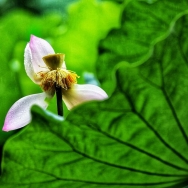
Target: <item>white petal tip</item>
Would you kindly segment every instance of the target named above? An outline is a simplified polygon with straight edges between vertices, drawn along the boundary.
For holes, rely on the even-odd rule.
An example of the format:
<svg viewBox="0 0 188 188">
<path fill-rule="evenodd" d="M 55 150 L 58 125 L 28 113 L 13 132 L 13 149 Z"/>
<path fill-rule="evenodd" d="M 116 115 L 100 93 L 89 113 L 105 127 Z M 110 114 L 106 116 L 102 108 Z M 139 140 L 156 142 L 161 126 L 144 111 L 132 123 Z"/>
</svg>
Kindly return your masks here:
<svg viewBox="0 0 188 188">
<path fill-rule="evenodd" d="M 30 37 L 30 41 L 36 38 L 39 38 L 37 37 L 36 36 L 31 34 Z"/>
<path fill-rule="evenodd" d="M 2 131 L 6 132 L 11 131 L 9 129 L 4 126 L 2 129 Z"/>
<path fill-rule="evenodd" d="M 104 100 L 108 98 L 108 96 L 104 90 L 103 90 L 99 87 L 95 85 L 87 84 L 82 85 L 76 84 L 75 84 L 73 88 L 68 90 L 65 92 L 64 93 L 63 98 L 66 105 L 69 110 L 73 108 L 73 107 L 83 103 L 86 102 L 94 100 Z"/>
<path fill-rule="evenodd" d="M 13 130 L 18 129 L 25 126 L 31 122 L 31 115 L 30 110 L 33 105 L 38 105 L 43 108 L 45 108 L 47 107 L 47 103 L 45 102 L 46 94 L 44 93 L 38 93 L 40 94 L 35 94 L 24 97 L 15 102 L 11 108 L 9 110 L 6 116 L 3 128 L 2 129 L 2 130 L 7 132 Z"/>
<path fill-rule="evenodd" d="M 10 125 L 12 124 L 8 122 L 10 121 L 12 121 L 7 118 L 5 121 L 4 125 L 2 129 L 2 131 L 7 132 L 14 130 L 16 130 Z M 18 127 L 17 129 L 19 129 Z M 20 126 L 20 128 L 21 128 L 21 127 Z"/>
</svg>

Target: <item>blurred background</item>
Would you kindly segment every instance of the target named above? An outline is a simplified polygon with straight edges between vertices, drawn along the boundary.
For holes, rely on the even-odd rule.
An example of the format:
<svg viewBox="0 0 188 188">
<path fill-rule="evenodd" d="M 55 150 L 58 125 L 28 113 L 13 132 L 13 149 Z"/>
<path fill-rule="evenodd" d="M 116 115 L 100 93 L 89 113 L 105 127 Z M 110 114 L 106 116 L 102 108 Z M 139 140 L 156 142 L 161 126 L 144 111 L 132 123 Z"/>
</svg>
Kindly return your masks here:
<svg viewBox="0 0 188 188">
<path fill-rule="evenodd" d="M 100 84 L 97 79 L 96 64 L 100 50 L 98 48 L 99 42 L 106 37 L 110 30 L 114 28 L 118 28 L 120 24 L 120 18 L 124 1 L 119 0 L 115 1 L 89 0 L 32 0 L 28 1 L 20 0 L 0 0 L 0 57 L 1 61 L 0 68 L 0 108 L 0 124 L 3 128 L 4 119 L 7 112 L 14 102 L 24 96 L 41 92 L 40 86 L 34 84 L 26 75 L 24 67 L 24 50 L 27 43 L 30 39 L 31 34 L 35 35 L 48 41 L 54 49 L 56 53 L 65 53 L 66 57 L 65 61 L 68 69 L 76 72 L 80 77 L 78 83 L 92 82 L 95 83 Z M 0 131 L 0 151 L 2 152 L 3 143 L 7 140 L 6 139 L 17 131 L 6 132 Z M 55 99 L 50 103 L 49 110 L 56 113 L 56 108 Z"/>
</svg>

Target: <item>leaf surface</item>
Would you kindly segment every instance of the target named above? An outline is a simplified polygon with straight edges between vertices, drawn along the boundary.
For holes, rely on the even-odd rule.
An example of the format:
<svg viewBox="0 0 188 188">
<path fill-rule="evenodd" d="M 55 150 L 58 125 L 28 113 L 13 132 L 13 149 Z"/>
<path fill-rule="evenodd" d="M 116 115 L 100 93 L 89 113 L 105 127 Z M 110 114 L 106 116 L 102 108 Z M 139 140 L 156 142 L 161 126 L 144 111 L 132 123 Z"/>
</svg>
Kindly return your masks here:
<svg viewBox="0 0 188 188">
<path fill-rule="evenodd" d="M 97 68 L 98 77 L 103 86 L 109 93 L 113 91 L 113 87 L 109 86 L 108 82 L 112 81 L 112 75 L 110 74 L 116 67 L 120 63 L 125 63 L 127 62 L 136 64 L 135 66 L 140 64 L 146 61 L 153 53 L 153 48 L 156 43 L 162 40 L 168 36 L 173 31 L 174 25 L 177 19 L 187 12 L 188 6 L 188 1 L 184 0 L 180 1 L 176 0 L 173 1 L 169 0 L 158 0 L 154 1 L 146 0 L 131 0 L 133 1 L 128 1 L 123 11 L 121 22 L 121 27 L 118 29 L 113 29 L 104 40 L 101 41 L 99 49 L 100 55 L 98 59 L 96 64 Z M 108 70 L 109 74 L 106 74 L 106 70 Z"/>
</svg>

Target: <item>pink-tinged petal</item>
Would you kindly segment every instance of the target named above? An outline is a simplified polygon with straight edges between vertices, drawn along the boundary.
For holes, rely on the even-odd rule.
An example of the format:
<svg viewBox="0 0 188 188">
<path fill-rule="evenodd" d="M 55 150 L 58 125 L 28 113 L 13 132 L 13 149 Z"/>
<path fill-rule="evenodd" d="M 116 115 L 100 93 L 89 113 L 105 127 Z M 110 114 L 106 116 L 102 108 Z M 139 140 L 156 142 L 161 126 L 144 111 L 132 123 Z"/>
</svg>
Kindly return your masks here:
<svg viewBox="0 0 188 188">
<path fill-rule="evenodd" d="M 26 46 L 24 54 L 24 64 L 26 72 L 28 76 L 34 83 L 39 84 L 40 84 L 40 80 L 36 78 L 38 77 L 37 76 L 35 72 L 34 71 L 33 65 L 32 62 L 32 57 L 30 48 L 29 44 L 29 42 Z"/>
<path fill-rule="evenodd" d="M 54 50 L 53 49 L 49 43 L 43 39 L 37 37 L 33 35 L 32 34 L 30 40 L 29 45 L 31 52 L 32 58 L 32 62 L 34 69 L 35 73 L 42 71 L 44 71 L 48 69 L 46 65 L 42 59 L 43 57 L 51 54 L 55 54 Z"/>
<path fill-rule="evenodd" d="M 67 90 L 63 90 L 63 99 L 68 109 L 70 109 L 84 102 L 94 100 L 103 100 L 107 98 L 108 98 L 108 96 L 104 90 L 103 90 L 99 87 L 98 86 L 89 84 L 85 84 L 81 85 L 75 84 L 73 88 Z"/>
<path fill-rule="evenodd" d="M 9 110 L 6 116 L 3 128 L 2 130 L 4 131 L 8 131 L 17 129 L 22 127 L 30 123 L 31 119 L 31 114 L 30 110 L 33 105 L 38 105 L 43 108 L 47 108 L 48 104 L 45 102 L 46 94 L 44 93 L 38 93 L 40 94 L 35 94 L 24 97 L 15 102 L 11 108 Z"/>
</svg>

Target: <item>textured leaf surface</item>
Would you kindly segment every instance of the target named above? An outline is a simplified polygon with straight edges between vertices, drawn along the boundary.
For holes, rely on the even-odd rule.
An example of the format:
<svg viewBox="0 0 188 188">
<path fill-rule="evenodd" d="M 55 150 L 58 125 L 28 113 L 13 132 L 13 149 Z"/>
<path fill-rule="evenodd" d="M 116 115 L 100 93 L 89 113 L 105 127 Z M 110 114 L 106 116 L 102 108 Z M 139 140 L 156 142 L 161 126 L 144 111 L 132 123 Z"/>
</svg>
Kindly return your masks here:
<svg viewBox="0 0 188 188">
<path fill-rule="evenodd" d="M 121 28 L 112 30 L 104 40 L 100 44 L 100 50 L 101 54 L 97 62 L 97 71 L 99 79 L 103 83 L 103 87 L 110 92 L 112 89 L 110 88 L 108 83 L 111 78 L 111 74 L 106 74 L 105 70 L 113 70 L 116 65 L 120 62 L 126 62 L 138 64 L 142 63 L 146 60 L 152 55 L 153 51 L 153 47 L 156 43 L 164 38 L 169 35 L 169 33 L 173 31 L 173 26 L 175 22 L 183 13 L 187 11 L 188 7 L 188 1 L 184 0 L 180 1 L 176 0 L 173 1 L 169 0 L 158 0 L 154 1 L 144 0 L 133 0 L 128 2 L 124 9 L 122 16 L 121 23 Z"/>
<path fill-rule="evenodd" d="M 116 88 L 110 98 L 106 101 L 89 103 L 79 107 L 72 111 L 65 121 L 61 121 L 38 108 L 34 108 L 33 115 L 33 122 L 29 125 L 16 136 L 8 141 L 5 146 L 4 151 L 2 174 L 0 181 L 1 185 L 6 188 L 12 185 L 19 187 L 71 187 L 75 188 L 84 187 L 131 187 L 135 188 L 144 187 L 164 188 L 166 187 L 177 188 L 188 185 L 188 135 L 187 117 L 188 111 L 186 105 L 188 102 L 188 65 L 187 56 L 188 52 L 186 35 L 188 27 L 183 23 L 187 23 L 188 17 L 186 14 L 179 19 L 173 29 L 173 31 L 166 39 L 161 41 L 155 45 L 152 56 L 142 65 L 134 67 L 130 64 L 123 64 L 119 66 L 116 72 Z"/>
</svg>

